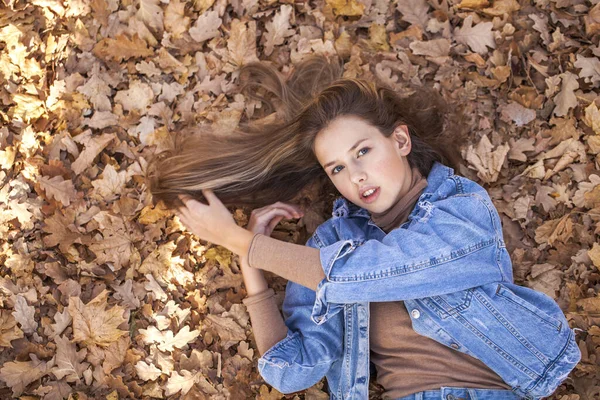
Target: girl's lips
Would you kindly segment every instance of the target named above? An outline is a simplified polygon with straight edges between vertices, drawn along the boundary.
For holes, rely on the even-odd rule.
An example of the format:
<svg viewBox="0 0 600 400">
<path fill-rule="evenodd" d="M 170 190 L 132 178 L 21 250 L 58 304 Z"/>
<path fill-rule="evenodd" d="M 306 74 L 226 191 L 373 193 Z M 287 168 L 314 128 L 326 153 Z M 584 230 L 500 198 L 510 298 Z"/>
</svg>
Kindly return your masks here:
<svg viewBox="0 0 600 400">
<path fill-rule="evenodd" d="M 380 193 L 380 189 L 381 188 L 377 187 L 374 193 L 366 198 L 361 196 L 362 201 L 365 203 L 369 204 L 375 201 L 378 197 Z"/>
</svg>

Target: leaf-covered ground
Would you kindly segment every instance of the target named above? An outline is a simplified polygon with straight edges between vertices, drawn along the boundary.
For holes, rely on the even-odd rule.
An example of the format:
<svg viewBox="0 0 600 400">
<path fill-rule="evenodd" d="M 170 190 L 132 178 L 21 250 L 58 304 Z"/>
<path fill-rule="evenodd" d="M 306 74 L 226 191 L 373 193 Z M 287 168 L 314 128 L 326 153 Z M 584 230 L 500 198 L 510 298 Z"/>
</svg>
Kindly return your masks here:
<svg viewBox="0 0 600 400">
<path fill-rule="evenodd" d="M 257 355 L 247 312 L 241 302 L 245 294 L 236 258 L 224 249 L 207 245 L 185 231 L 169 211 L 152 207 L 143 177 L 152 154 L 172 146 L 174 136 L 203 123 L 233 128 L 242 119 L 264 116 L 261 104 L 236 93 L 237 69 L 250 61 L 270 60 L 287 72 L 290 65 L 312 54 L 336 55 L 345 60 L 345 76 L 380 80 L 402 91 L 404 82 L 433 86 L 466 112 L 469 136 L 461 144 L 465 167 L 460 172 L 487 187 L 502 217 L 517 282 L 546 293 L 559 301 L 577 335 L 584 359 L 553 399 L 600 399 L 600 225 L 600 115 L 597 96 L 600 84 L 600 6 L 596 0 L 406 0 L 318 0 L 305 2 L 252 0 L 0 0 L 0 381 L 0 398 L 45 399 L 183 398 L 188 399 L 279 399 L 283 396 L 265 385 L 256 368 Z M 314 191 L 306 193 L 313 210 L 299 225 L 282 224 L 275 233 L 281 240 L 301 240 L 329 212 L 330 202 Z M 309 390 L 288 398 L 327 399 L 322 382 Z M 282 302 L 285 281 L 271 274 L 267 276 Z M 244 225 L 250 210 L 235 210 L 236 221 Z M 379 387 L 372 383 L 372 398 L 379 398 Z"/>
</svg>

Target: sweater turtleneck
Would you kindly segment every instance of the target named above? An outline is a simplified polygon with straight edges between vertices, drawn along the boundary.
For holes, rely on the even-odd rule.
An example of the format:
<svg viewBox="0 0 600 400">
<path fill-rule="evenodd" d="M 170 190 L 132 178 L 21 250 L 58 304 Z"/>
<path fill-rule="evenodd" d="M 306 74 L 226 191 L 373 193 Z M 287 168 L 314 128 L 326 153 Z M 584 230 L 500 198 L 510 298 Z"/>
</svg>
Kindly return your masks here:
<svg viewBox="0 0 600 400">
<path fill-rule="evenodd" d="M 426 178 L 424 178 L 417 167 L 412 167 L 411 172 L 411 184 L 407 193 L 401 197 L 386 211 L 379 213 L 372 213 L 371 218 L 374 223 L 387 233 L 400 225 L 407 220 L 408 216 L 413 209 L 416 202 L 427 185 L 428 183 Z"/>
</svg>

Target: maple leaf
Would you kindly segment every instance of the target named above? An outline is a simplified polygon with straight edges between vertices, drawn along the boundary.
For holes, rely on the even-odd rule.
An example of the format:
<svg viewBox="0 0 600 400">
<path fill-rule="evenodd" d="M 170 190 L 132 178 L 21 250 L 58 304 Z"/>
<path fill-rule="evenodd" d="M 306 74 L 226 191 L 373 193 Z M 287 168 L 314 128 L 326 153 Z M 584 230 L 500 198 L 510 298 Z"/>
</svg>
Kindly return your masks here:
<svg viewBox="0 0 600 400">
<path fill-rule="evenodd" d="M 0 312 L 0 346 L 5 347 L 12 347 L 11 342 L 13 340 L 18 339 L 23 337 L 23 331 L 16 325 L 17 323 L 16 319 L 15 319 L 8 310 L 1 309 Z"/>
<path fill-rule="evenodd" d="M 248 26 L 243 22 L 237 19 L 231 20 L 231 28 L 229 40 L 227 42 L 227 47 L 229 51 L 228 56 L 229 61 L 233 66 L 240 67 L 251 62 L 259 61 L 256 55 L 256 21 L 247 21 Z"/>
<path fill-rule="evenodd" d="M 122 336 L 116 341 L 111 344 L 104 350 L 103 357 L 102 369 L 106 374 L 110 374 L 114 369 L 120 367 L 123 363 L 127 355 L 127 350 L 129 349 L 131 342 L 130 336 Z"/>
<path fill-rule="evenodd" d="M 118 61 L 118 62 L 132 58 L 145 57 L 149 56 L 153 54 L 153 49 L 147 47 L 147 43 L 136 34 L 133 35 L 131 39 L 124 34 L 118 34 L 114 39 L 110 38 L 105 38 L 101 40 L 94 46 L 93 53 L 96 56 L 102 59 Z"/>
<path fill-rule="evenodd" d="M 125 310 L 121 307 L 117 305 L 106 311 L 108 295 L 108 291 L 106 289 L 85 305 L 78 297 L 69 297 L 69 303 L 68 310 L 73 320 L 73 340 L 88 345 L 97 345 L 103 347 L 108 347 L 122 336 L 129 332 L 118 329 L 118 326 L 127 321 L 123 316 Z"/>
<path fill-rule="evenodd" d="M 135 248 L 134 243 L 142 239 L 143 235 L 128 223 L 126 224 L 123 218 L 109 214 L 109 212 L 103 211 L 94 215 L 93 219 L 99 223 L 101 228 L 102 239 L 98 240 L 93 240 L 89 247 L 97 256 L 96 262 L 100 264 L 105 263 L 113 263 L 112 268 L 118 270 L 129 265 L 133 254 L 138 251 Z"/>
<path fill-rule="evenodd" d="M 57 345 L 57 353 L 55 358 L 56 366 L 52 368 L 52 372 L 59 380 L 64 378 L 66 382 L 79 382 L 83 372 L 84 372 L 90 364 L 81 362 L 86 358 L 87 350 L 83 349 L 77 352 L 76 345 L 63 337 L 57 336 L 53 339 Z"/>
<path fill-rule="evenodd" d="M 190 327 L 186 325 L 174 336 L 172 331 L 161 332 L 154 326 L 149 326 L 148 329 L 140 329 L 139 331 L 142 335 L 143 340 L 145 344 L 157 343 L 157 347 L 162 351 L 173 351 L 175 347 L 178 348 L 182 348 L 194 340 L 200 335 L 200 331 L 196 330 L 190 331 Z"/>
<path fill-rule="evenodd" d="M 472 15 L 469 15 L 463 22 L 463 26 L 454 30 L 453 35 L 457 42 L 468 45 L 472 50 L 480 54 L 487 54 L 488 50 L 487 47 L 494 49 L 496 46 L 492 30 L 493 24 L 492 22 L 481 22 L 473 27 L 472 24 Z"/>
<path fill-rule="evenodd" d="M 5 362 L 0 370 L 0 379 L 4 381 L 12 390 L 13 396 L 18 397 L 24 390 L 26 386 L 49 373 L 54 363 L 54 358 L 48 362 L 45 362 L 38 359 L 35 354 L 30 354 L 31 361 L 22 362 L 18 361 L 10 362 Z"/>
</svg>

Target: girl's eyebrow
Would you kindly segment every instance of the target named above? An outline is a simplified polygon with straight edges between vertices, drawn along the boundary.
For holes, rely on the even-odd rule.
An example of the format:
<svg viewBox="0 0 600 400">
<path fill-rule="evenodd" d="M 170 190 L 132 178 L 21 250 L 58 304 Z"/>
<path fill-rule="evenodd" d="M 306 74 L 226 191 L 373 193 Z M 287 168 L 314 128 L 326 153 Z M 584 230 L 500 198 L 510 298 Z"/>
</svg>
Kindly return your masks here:
<svg viewBox="0 0 600 400">
<path fill-rule="evenodd" d="M 353 151 L 360 143 L 368 139 L 369 138 L 363 138 L 356 142 L 348 151 L 348 153 Z M 332 161 L 324 165 L 323 168 L 327 168 L 328 167 L 331 165 L 335 164 L 336 161 Z"/>
</svg>

